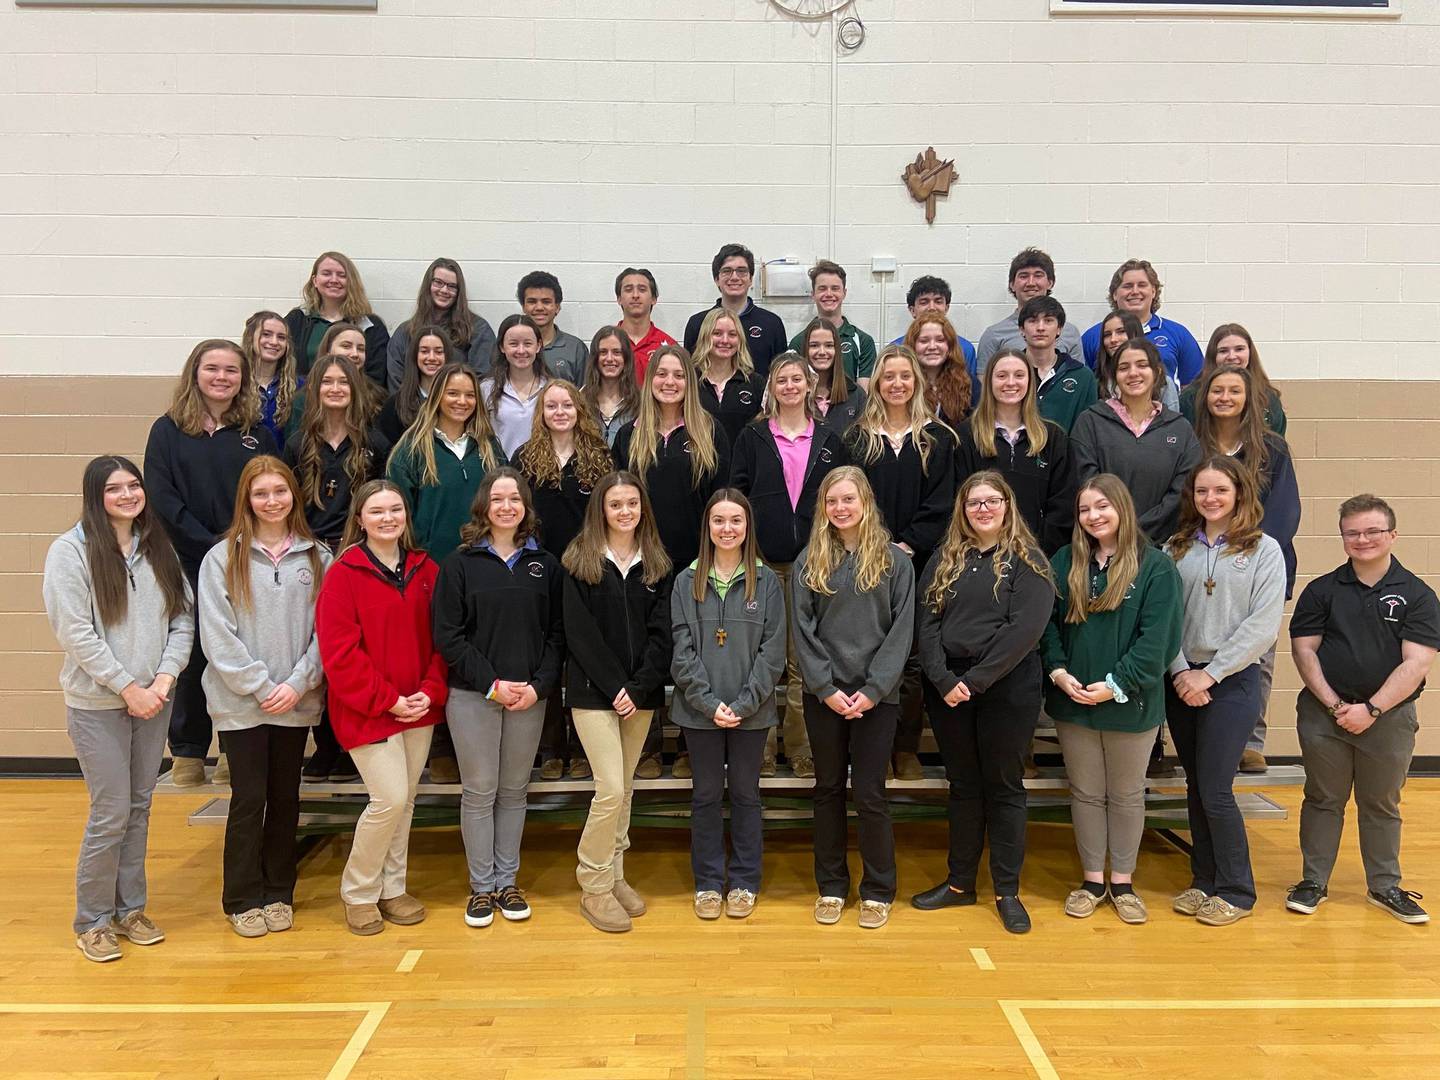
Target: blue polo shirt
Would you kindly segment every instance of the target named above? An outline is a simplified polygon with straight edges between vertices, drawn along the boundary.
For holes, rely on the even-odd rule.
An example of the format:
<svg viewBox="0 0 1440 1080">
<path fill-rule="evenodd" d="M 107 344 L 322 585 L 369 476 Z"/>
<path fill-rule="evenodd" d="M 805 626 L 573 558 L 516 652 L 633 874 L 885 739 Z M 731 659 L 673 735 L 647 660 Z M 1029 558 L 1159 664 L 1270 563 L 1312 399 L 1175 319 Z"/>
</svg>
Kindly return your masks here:
<svg viewBox="0 0 1440 1080">
<path fill-rule="evenodd" d="M 1154 344 L 1171 376 L 1184 388 L 1198 377 L 1204 362 L 1203 352 L 1190 331 L 1181 323 L 1153 314 L 1144 329 L 1147 338 Z M 1094 371 L 1097 366 L 1101 343 L 1102 320 L 1085 331 L 1082 336 L 1085 363 Z"/>
</svg>

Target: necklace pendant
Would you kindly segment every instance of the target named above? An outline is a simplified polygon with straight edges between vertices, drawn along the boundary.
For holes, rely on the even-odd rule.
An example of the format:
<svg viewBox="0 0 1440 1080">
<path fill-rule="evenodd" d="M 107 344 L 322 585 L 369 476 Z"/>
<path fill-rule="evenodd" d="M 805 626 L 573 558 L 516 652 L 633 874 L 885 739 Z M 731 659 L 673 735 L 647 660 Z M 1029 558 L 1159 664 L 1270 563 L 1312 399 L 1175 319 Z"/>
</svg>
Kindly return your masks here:
<svg viewBox="0 0 1440 1080">
<path fill-rule="evenodd" d="M 1205 580 L 1204 584 L 1207 596 L 1212 596 L 1216 585 L 1216 583 L 1213 577 L 1209 577 Z"/>
<path fill-rule="evenodd" d="M 723 627 L 715 629 L 715 639 L 718 646 L 723 647 L 725 646 L 728 635 L 727 631 Z"/>
</svg>

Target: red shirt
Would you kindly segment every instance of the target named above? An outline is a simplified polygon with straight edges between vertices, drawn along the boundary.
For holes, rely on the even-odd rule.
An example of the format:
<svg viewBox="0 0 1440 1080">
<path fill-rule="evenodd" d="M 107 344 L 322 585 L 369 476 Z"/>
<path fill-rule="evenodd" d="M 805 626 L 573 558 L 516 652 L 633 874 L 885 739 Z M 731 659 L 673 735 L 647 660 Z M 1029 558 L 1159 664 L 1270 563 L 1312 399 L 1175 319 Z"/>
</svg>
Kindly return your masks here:
<svg viewBox="0 0 1440 1080">
<path fill-rule="evenodd" d="M 316 627 L 323 667 L 326 675 L 329 716 L 337 740 L 346 751 L 378 742 L 409 728 L 442 722 L 447 691 L 447 667 L 432 642 L 431 605 L 438 567 L 423 551 L 406 552 L 403 585 L 381 571 L 358 544 L 344 552 L 325 576 L 317 604 Z M 389 711 L 398 697 L 424 691 L 433 705 L 420 720 L 404 724 Z"/>
<path fill-rule="evenodd" d="M 676 341 L 657 326 L 652 323 L 649 332 L 639 341 L 631 341 L 634 354 L 638 383 L 644 382 L 649 361 L 655 350 L 665 345 L 677 345 Z"/>
</svg>

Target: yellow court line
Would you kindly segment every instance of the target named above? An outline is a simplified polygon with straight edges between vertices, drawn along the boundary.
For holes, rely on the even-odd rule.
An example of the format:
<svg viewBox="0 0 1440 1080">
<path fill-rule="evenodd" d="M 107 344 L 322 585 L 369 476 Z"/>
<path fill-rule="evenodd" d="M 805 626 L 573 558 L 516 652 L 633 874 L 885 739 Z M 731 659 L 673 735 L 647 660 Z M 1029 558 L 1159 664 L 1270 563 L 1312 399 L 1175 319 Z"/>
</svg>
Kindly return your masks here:
<svg viewBox="0 0 1440 1080">
<path fill-rule="evenodd" d="M 1023 1014 L 1021 1008 L 1011 1003 L 1001 1002 L 1000 1006 L 1015 1035 L 1039 1080 L 1059 1080 L 1059 1076 Z"/>
<path fill-rule="evenodd" d="M 409 950 L 404 955 L 395 969 L 397 973 L 408 973 L 414 970 L 424 950 Z"/>
<path fill-rule="evenodd" d="M 989 956 L 987 949 L 976 947 L 972 947 L 969 951 L 978 968 L 983 971 L 992 971 L 996 970 L 995 965 Z"/>
<path fill-rule="evenodd" d="M 691 1003 L 687 1010 L 686 1051 L 686 1080 L 705 1080 L 705 1052 L 706 1012 L 705 1003 Z"/>
</svg>

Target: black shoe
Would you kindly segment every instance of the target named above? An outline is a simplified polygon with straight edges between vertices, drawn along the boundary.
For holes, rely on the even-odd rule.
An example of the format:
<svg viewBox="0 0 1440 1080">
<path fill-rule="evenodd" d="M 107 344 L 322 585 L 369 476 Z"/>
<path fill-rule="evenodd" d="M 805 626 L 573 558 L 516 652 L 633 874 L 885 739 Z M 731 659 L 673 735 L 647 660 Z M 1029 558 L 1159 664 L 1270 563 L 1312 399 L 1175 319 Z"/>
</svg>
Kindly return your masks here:
<svg viewBox="0 0 1440 1080">
<path fill-rule="evenodd" d="M 1399 920 L 1408 924 L 1421 924 L 1429 922 L 1429 914 L 1414 901 L 1425 897 L 1421 894 L 1405 890 L 1397 885 L 1382 893 L 1374 891 L 1368 892 L 1367 899 L 1370 903 L 1385 910 Z"/>
<path fill-rule="evenodd" d="M 487 893 L 477 893 L 471 895 L 467 905 L 464 918 L 467 925 L 474 928 L 482 928 L 490 925 L 494 917 L 494 908 L 491 895 Z"/>
<path fill-rule="evenodd" d="M 1014 934 L 1021 934 L 1028 933 L 1031 929 L 1031 919 L 1017 895 L 1009 897 L 997 897 L 996 901 L 997 911 L 1005 930 Z"/>
<path fill-rule="evenodd" d="M 360 779 L 360 775 L 349 753 L 341 753 L 331 768 L 328 777 L 331 782 L 351 782 Z"/>
<path fill-rule="evenodd" d="M 493 901 L 503 917 L 509 921 L 522 921 L 531 917 L 531 909 L 525 899 L 523 891 L 512 885 L 503 888 L 492 894 Z"/>
<path fill-rule="evenodd" d="M 328 752 L 317 750 L 306 763 L 302 770 L 302 781 L 308 783 L 317 783 L 327 781 L 333 768 L 337 763 L 336 756 Z"/>
<path fill-rule="evenodd" d="M 1313 881 L 1306 879 L 1291 887 L 1287 893 L 1286 906 L 1288 910 L 1307 915 L 1314 914 L 1320 905 L 1328 899 L 1328 888 Z"/>
<path fill-rule="evenodd" d="M 949 907 L 972 906 L 978 901 L 973 889 L 959 893 L 951 888 L 948 882 L 943 882 L 929 890 L 914 895 L 911 899 L 912 906 L 921 910 L 937 910 Z"/>
</svg>

